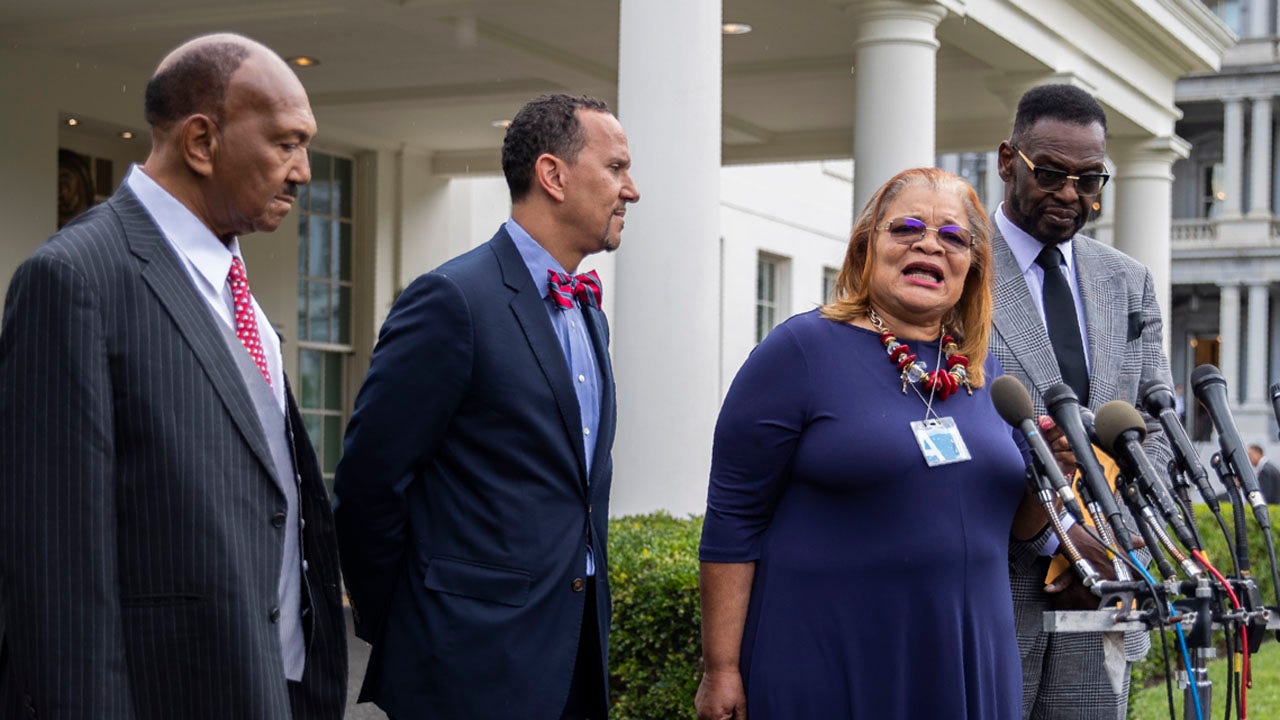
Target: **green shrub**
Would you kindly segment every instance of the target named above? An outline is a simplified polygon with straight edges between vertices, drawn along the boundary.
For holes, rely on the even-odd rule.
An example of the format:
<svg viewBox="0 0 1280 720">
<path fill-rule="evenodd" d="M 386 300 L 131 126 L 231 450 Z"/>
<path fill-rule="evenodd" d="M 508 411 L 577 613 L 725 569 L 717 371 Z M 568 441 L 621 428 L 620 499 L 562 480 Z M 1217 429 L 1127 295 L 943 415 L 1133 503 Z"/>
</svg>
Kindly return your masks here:
<svg viewBox="0 0 1280 720">
<path fill-rule="evenodd" d="M 610 686 L 613 720 L 640 720 L 694 718 L 693 700 L 700 677 L 700 617 L 697 551 L 702 529 L 702 518 L 678 519 L 660 511 L 654 514 L 611 519 L 609 549 L 610 576 L 613 604 L 613 615 L 610 644 Z"/>
<path fill-rule="evenodd" d="M 1274 606 L 1276 597 L 1271 576 L 1268 556 L 1262 532 L 1258 527 L 1251 509 L 1247 508 L 1247 530 L 1249 542 L 1249 554 L 1252 573 L 1262 593 L 1263 603 Z M 1194 509 L 1206 555 L 1225 576 L 1232 573 L 1232 563 L 1225 537 L 1215 518 L 1205 505 L 1197 505 Z M 1228 529 L 1232 532 L 1232 542 L 1234 542 L 1234 524 L 1230 506 L 1224 502 L 1221 506 Z M 1280 506 L 1268 506 L 1272 524 L 1274 542 L 1276 525 L 1280 520 Z"/>
</svg>

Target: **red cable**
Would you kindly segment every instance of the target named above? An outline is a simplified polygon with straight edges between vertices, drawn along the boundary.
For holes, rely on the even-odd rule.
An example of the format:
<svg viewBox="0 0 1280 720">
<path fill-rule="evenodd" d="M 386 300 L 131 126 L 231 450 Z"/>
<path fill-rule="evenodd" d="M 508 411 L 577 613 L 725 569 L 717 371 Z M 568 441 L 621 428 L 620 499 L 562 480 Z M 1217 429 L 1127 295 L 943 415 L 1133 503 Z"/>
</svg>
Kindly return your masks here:
<svg viewBox="0 0 1280 720">
<path fill-rule="evenodd" d="M 1243 655 L 1240 683 L 1240 708 L 1241 718 L 1247 718 L 1246 690 L 1250 680 L 1250 664 L 1247 632 L 1243 624 L 1239 630 Z M 1192 554 L 1220 583 L 1226 591 L 1235 609 L 1239 611 L 1243 609 L 1234 591 L 1224 577 L 1208 560 L 1201 551 L 1192 549 Z"/>
</svg>

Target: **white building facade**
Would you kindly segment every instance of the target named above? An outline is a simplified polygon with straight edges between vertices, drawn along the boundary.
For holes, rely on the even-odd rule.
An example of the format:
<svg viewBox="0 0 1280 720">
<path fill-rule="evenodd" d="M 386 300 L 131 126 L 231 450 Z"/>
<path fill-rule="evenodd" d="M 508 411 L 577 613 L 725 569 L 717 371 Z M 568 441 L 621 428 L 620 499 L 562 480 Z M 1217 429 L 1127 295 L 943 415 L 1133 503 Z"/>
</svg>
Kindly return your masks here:
<svg viewBox="0 0 1280 720">
<path fill-rule="evenodd" d="M 314 147 L 315 179 L 292 220 L 273 235 L 247 238 L 243 244 L 255 293 L 284 339 L 285 360 L 326 468 L 337 462 L 342 431 L 382 322 L 398 291 L 417 275 L 489 237 L 510 208 L 497 166 L 502 130 L 494 125 L 541 91 L 589 93 L 610 101 L 628 133 L 642 200 L 630 213 L 621 251 L 592 259 L 604 278 L 619 396 L 613 508 L 619 515 L 662 508 L 682 513 L 702 510 L 714 422 L 724 390 L 759 336 L 776 322 L 821 303 L 842 257 L 855 208 L 893 172 L 957 153 L 989 152 L 1006 135 L 1018 96 L 1042 82 L 1071 82 L 1094 92 L 1109 112 L 1115 178 L 1104 215 L 1113 244 L 1151 266 L 1163 287 L 1186 285 L 1170 255 L 1183 247 L 1169 224 L 1175 161 L 1194 159 L 1175 91 L 1180 76 L 1215 72 L 1232 37 L 1225 24 L 1197 0 L 688 0 L 553 1 L 327 0 L 189 7 L 143 0 L 108 9 L 86 0 L 50 5 L 38 0 L 11 0 L 0 11 L 0 212 L 7 236 L 0 246 L 0 284 L 58 225 L 60 199 L 68 208 L 110 193 L 130 164 L 147 154 L 140 91 L 158 58 L 186 37 L 218 29 L 245 32 L 287 55 L 318 55 L 321 64 L 298 70 L 312 97 L 321 132 Z M 964 165 L 986 194 L 997 193 L 988 158 Z M 1272 302 L 1248 287 L 1236 290 L 1249 309 Z M 1233 113 L 1261 123 L 1249 91 Z M 1245 202 L 1239 222 L 1270 224 L 1271 190 L 1265 221 Z M 749 35 L 725 35 L 722 22 L 753 24 Z M 1252 329 L 1257 312 L 1238 318 Z M 1242 153 L 1239 137 L 1224 145 Z"/>
<path fill-rule="evenodd" d="M 1193 145 L 1189 156 L 1174 165 L 1172 256 L 1173 262 L 1170 343 L 1170 357 L 1175 380 L 1187 386 L 1191 371 L 1201 363 L 1217 363 L 1226 378 L 1238 425 L 1246 441 L 1276 447 L 1276 426 L 1267 386 L 1280 377 L 1280 277 L 1280 225 L 1276 221 L 1280 187 L 1275 180 L 1280 167 L 1274 148 L 1275 126 L 1273 106 L 1280 89 L 1280 57 L 1276 45 L 1279 4 L 1274 0 L 1234 0 L 1209 3 L 1240 39 L 1225 52 L 1220 72 L 1195 74 L 1179 81 L 1175 97 L 1184 114 L 1176 131 Z M 1210 435 L 1206 416 L 1193 410 L 1188 419 L 1194 438 L 1205 440 Z"/>
</svg>

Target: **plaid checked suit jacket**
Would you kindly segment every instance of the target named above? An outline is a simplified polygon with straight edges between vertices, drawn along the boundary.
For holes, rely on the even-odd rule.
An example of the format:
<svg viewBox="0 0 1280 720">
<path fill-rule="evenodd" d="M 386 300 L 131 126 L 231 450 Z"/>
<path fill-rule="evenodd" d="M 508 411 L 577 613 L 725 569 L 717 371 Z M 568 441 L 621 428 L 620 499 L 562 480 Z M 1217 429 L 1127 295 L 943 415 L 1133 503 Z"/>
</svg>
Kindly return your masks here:
<svg viewBox="0 0 1280 720">
<path fill-rule="evenodd" d="M 1151 273 L 1146 267 L 1115 249 L 1078 234 L 1072 242 L 1081 297 L 1085 310 L 1090 370 L 1090 408 L 1095 411 L 1104 403 L 1118 399 L 1136 402 L 1141 383 L 1156 377 L 1172 386 L 1168 361 L 1163 349 L 1162 322 Z M 1045 657 L 1048 639 L 1042 629 L 1042 612 L 1050 608 L 1044 588 L 1044 563 L 1037 557 L 1049 535 L 1048 530 L 1030 541 L 1010 543 L 1010 570 L 1019 646 L 1024 667 L 1024 718 L 1040 694 L 1041 707 L 1048 705 L 1049 713 L 1035 717 L 1052 717 L 1056 706 L 1068 718 L 1113 718 L 1122 714 L 1127 690 L 1113 687 L 1105 674 L 1103 658 L 1087 659 L 1087 643 L 1075 644 L 1076 637 L 1059 638 L 1051 652 L 1079 654 L 1083 657 L 1059 664 Z M 994 313 L 990 347 L 1008 374 L 1018 377 L 1030 391 L 1037 415 L 1046 413 L 1042 392 L 1063 381 L 1045 325 L 1037 310 L 1017 262 L 997 227 L 993 239 L 994 277 Z M 1165 467 L 1172 453 L 1158 424 L 1148 419 L 1148 437 L 1144 445 L 1156 467 Z M 1063 679 L 1078 689 L 1057 693 L 1052 687 L 1040 688 L 1040 671 L 1048 662 L 1056 673 L 1071 673 L 1079 676 Z M 1132 661 L 1144 657 L 1150 645 L 1146 633 L 1131 633 L 1125 637 L 1124 660 Z M 1098 691 L 1078 693 L 1081 684 Z"/>
</svg>

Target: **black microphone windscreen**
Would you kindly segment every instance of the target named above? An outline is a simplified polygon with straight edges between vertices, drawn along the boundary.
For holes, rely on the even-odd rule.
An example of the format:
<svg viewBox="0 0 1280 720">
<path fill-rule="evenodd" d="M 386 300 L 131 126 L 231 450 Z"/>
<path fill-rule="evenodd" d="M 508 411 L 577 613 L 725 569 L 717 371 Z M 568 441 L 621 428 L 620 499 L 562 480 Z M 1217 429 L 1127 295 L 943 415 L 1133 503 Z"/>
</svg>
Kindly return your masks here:
<svg viewBox="0 0 1280 720">
<path fill-rule="evenodd" d="M 1149 379 L 1140 386 L 1139 397 L 1147 411 L 1153 415 L 1158 415 L 1161 411 L 1175 408 L 1175 400 L 1173 392 L 1166 383 L 1158 379 Z"/>
<path fill-rule="evenodd" d="M 1047 408 L 1053 408 L 1063 402 L 1073 402 L 1078 404 L 1078 397 L 1072 388 L 1065 383 L 1058 383 L 1045 390 L 1042 394 L 1042 398 Z"/>
<path fill-rule="evenodd" d="M 1276 400 L 1280 399 L 1280 382 L 1270 384 L 1270 394 L 1272 399 Z"/>
<path fill-rule="evenodd" d="M 1094 427 L 1099 440 L 1107 451 L 1113 455 L 1115 443 L 1123 433 L 1132 430 L 1138 430 L 1144 440 L 1146 433 L 1146 423 L 1134 407 L 1122 400 L 1115 400 L 1101 406 L 1096 414 Z"/>
<path fill-rule="evenodd" d="M 1024 420 L 1034 418 L 1034 407 L 1029 394 L 1019 380 L 1009 375 L 1004 375 L 997 378 L 992 382 L 990 390 L 993 404 L 997 411 L 1006 422 L 1012 426 L 1016 427 Z"/>
<path fill-rule="evenodd" d="M 1215 382 L 1225 384 L 1225 379 L 1222 375 L 1221 371 L 1215 366 L 1211 364 L 1204 364 L 1195 368 L 1191 375 L 1191 382 L 1194 392 L 1199 393 L 1199 389 L 1205 385 Z"/>
</svg>

